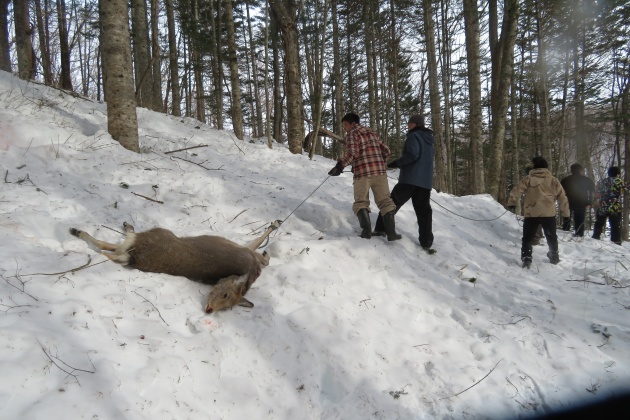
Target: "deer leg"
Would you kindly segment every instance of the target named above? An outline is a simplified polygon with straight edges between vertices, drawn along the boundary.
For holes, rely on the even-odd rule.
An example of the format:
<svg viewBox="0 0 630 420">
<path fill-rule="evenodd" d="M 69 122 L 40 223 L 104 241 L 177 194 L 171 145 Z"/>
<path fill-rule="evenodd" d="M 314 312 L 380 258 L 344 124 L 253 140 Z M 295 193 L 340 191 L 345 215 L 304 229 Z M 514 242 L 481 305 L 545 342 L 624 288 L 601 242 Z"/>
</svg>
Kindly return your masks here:
<svg viewBox="0 0 630 420">
<path fill-rule="evenodd" d="M 71 227 L 70 232 L 71 234 L 80 238 L 96 247 L 101 250 L 110 251 L 115 251 L 120 245 L 113 244 L 103 241 L 97 239 L 93 237 L 87 233 Z"/>
<path fill-rule="evenodd" d="M 275 230 L 280 226 L 281 222 L 280 220 L 277 220 L 272 223 L 260 237 L 244 245 L 244 247 L 249 249 L 255 252 L 258 248 L 271 233 L 271 232 Z"/>
</svg>

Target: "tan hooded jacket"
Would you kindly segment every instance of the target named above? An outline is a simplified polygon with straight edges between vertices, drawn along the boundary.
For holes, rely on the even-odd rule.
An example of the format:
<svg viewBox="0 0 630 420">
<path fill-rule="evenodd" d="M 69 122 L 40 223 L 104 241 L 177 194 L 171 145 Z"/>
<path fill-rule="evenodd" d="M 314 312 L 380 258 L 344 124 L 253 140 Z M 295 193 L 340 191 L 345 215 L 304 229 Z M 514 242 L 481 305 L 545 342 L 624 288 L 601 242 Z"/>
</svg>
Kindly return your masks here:
<svg viewBox="0 0 630 420">
<path fill-rule="evenodd" d="M 560 212 L 563 217 L 569 217 L 570 213 L 568 201 L 563 188 L 560 182 L 557 178 L 553 177 L 549 170 L 545 168 L 538 168 L 530 171 L 528 176 L 522 178 L 518 185 L 512 190 L 508 203 L 508 207 L 515 206 L 523 193 L 525 193 L 525 198 L 523 206 L 523 215 L 526 217 L 556 217 L 556 212 L 555 200 L 557 200 Z"/>
</svg>

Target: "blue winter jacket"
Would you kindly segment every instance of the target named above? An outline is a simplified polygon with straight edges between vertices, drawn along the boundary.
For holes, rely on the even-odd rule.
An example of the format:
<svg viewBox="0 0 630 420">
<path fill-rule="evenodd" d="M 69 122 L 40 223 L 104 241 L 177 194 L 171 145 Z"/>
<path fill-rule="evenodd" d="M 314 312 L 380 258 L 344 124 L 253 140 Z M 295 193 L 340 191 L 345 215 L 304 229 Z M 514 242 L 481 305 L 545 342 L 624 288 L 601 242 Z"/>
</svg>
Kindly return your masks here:
<svg viewBox="0 0 630 420">
<path fill-rule="evenodd" d="M 434 164 L 434 138 L 431 130 L 423 127 L 415 127 L 407 133 L 406 140 L 402 156 L 393 162 L 394 165 L 400 168 L 399 183 L 409 184 L 428 189 L 432 189 L 432 184 Z"/>
</svg>

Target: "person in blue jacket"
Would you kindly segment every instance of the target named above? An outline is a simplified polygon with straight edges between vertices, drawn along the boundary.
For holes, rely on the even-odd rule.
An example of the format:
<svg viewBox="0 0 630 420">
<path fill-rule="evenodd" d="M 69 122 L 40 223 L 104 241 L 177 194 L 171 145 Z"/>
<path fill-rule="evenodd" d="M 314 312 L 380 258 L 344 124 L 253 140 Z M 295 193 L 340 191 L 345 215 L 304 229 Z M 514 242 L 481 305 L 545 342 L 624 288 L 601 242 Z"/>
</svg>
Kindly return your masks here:
<svg viewBox="0 0 630 420">
<path fill-rule="evenodd" d="M 426 251 L 430 251 L 434 238 L 432 230 L 432 209 L 430 203 L 434 165 L 434 143 L 433 132 L 424 126 L 424 119 L 422 115 L 416 114 L 410 117 L 408 121 L 408 130 L 402 156 L 388 164 L 388 168 L 400 168 L 399 180 L 392 190 L 391 196 L 396 206 L 396 212 L 411 198 L 416 215 L 419 231 L 419 241 L 422 248 Z M 374 235 L 382 235 L 384 231 L 383 221 L 380 215 L 376 223 Z"/>
</svg>

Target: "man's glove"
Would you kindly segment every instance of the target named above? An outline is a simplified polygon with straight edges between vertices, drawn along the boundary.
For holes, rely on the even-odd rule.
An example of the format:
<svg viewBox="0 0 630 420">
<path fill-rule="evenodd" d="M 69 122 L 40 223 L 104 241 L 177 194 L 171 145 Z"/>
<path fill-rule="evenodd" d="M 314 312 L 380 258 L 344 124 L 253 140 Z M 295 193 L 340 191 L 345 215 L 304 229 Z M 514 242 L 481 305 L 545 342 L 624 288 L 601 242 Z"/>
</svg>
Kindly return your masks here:
<svg viewBox="0 0 630 420">
<path fill-rule="evenodd" d="M 509 206 L 508 205 L 507 210 L 513 213 L 516 211 L 516 206 Z"/>
<path fill-rule="evenodd" d="M 387 168 L 391 169 L 396 168 L 398 168 L 398 164 L 397 166 L 396 161 L 393 161 L 387 164 Z"/>
<path fill-rule="evenodd" d="M 328 173 L 328 175 L 333 176 L 339 176 L 343 171 L 343 166 L 342 166 L 340 161 L 338 161 L 335 167 L 332 168 Z"/>
</svg>

